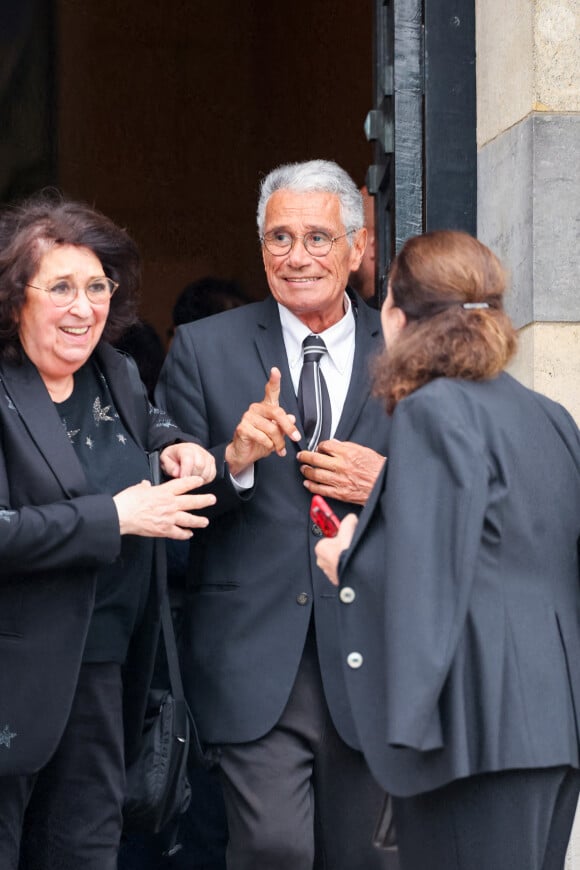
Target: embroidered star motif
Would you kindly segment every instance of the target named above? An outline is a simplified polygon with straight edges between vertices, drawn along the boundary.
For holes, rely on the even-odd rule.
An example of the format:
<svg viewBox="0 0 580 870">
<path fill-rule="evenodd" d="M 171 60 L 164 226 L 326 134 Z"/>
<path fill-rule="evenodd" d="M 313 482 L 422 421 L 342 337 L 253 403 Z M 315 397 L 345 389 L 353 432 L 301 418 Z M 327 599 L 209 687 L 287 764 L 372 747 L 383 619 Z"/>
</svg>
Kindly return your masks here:
<svg viewBox="0 0 580 870">
<path fill-rule="evenodd" d="M 126 444 L 127 440 L 124 434 L 118 432 L 116 436 L 118 441 L 123 444 Z"/>
<path fill-rule="evenodd" d="M 9 750 L 11 747 L 11 740 L 17 736 L 17 733 L 11 732 L 9 727 L 6 723 L 3 730 L 0 733 L 0 746 L 6 746 Z"/>
<path fill-rule="evenodd" d="M 74 444 L 74 440 L 75 436 L 79 433 L 80 429 L 74 429 L 68 430 L 66 418 L 62 418 L 61 421 L 63 427 L 70 441 L 70 442 Z"/>
<path fill-rule="evenodd" d="M 155 417 L 159 417 L 155 421 L 155 425 L 164 428 L 170 428 L 177 429 L 177 426 L 167 416 L 164 412 L 154 406 L 150 406 L 149 414 Z"/>
<path fill-rule="evenodd" d="M 85 445 L 90 449 L 92 449 L 94 445 L 94 443 L 91 437 L 89 436 L 87 436 L 85 440 Z"/>
<path fill-rule="evenodd" d="M 113 421 L 114 419 L 109 413 L 112 405 L 105 406 L 101 406 L 101 402 L 100 397 L 97 397 L 93 404 L 93 415 L 95 422 L 97 425 L 101 422 L 106 421 Z"/>
</svg>

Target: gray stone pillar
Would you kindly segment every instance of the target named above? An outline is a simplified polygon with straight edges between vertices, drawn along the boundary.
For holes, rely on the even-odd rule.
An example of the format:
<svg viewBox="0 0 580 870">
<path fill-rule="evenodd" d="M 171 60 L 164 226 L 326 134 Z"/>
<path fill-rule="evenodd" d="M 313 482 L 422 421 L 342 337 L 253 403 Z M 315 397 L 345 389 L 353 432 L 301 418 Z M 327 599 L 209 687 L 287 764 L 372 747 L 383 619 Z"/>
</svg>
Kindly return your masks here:
<svg viewBox="0 0 580 870">
<path fill-rule="evenodd" d="M 476 0 L 478 184 L 478 236 L 502 258 L 510 273 L 511 291 L 506 305 L 520 331 L 520 348 L 510 370 L 520 381 L 564 404 L 580 422 L 580 0 Z"/>
</svg>

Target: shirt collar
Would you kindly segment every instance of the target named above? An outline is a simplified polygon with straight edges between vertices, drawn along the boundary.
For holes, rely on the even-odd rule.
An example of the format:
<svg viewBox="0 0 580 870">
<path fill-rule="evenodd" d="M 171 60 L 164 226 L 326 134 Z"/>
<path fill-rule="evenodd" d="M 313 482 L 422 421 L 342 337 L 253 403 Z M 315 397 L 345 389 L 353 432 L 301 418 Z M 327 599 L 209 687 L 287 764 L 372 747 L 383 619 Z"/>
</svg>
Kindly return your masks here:
<svg viewBox="0 0 580 870">
<path fill-rule="evenodd" d="M 345 315 L 336 323 L 319 334 L 326 344 L 328 355 L 338 370 L 342 372 L 347 364 L 349 357 L 348 349 L 350 340 L 354 340 L 356 325 L 351 300 L 345 292 L 344 301 Z M 291 369 L 302 365 L 302 343 L 305 337 L 311 333 L 307 326 L 287 308 L 277 302 L 279 311 L 281 326 L 289 363 Z"/>
</svg>

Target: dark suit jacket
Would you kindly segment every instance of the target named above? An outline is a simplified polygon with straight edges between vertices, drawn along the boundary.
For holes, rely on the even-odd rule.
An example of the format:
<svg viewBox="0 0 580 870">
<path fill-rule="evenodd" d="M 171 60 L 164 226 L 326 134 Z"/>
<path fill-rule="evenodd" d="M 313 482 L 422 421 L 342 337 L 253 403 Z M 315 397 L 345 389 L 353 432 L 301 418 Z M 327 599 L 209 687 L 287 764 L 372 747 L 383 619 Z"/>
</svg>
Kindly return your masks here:
<svg viewBox="0 0 580 870">
<path fill-rule="evenodd" d="M 110 495 L 91 494 L 83 471 L 47 391 L 35 367 L 28 360 L 22 365 L 0 364 L 0 776 L 34 773 L 48 761 L 60 740 L 72 702 L 94 598 L 96 569 L 117 559 L 121 541 L 116 509 Z M 125 358 L 103 343 L 95 352 L 125 426 L 143 449 L 154 449 L 181 437 L 177 429 L 158 425 L 160 418 L 150 412 L 144 388 L 141 395 L 136 395 Z M 151 633 L 156 617 L 147 611 L 148 642 L 134 637 L 141 653 L 152 648 Z M 131 681 L 136 705 L 142 705 L 140 678 Z M 148 667 L 147 659 L 142 659 L 140 673 Z"/>
<path fill-rule="evenodd" d="M 340 564 L 342 649 L 349 694 L 361 743 L 372 772 L 386 790 L 401 797 L 419 793 L 471 774 L 514 768 L 578 765 L 580 712 L 580 593 L 578 555 L 580 528 L 580 440 L 577 426 L 563 408 L 504 375 L 485 383 L 438 379 L 401 401 L 393 414 L 387 468 L 368 501 L 349 549 Z"/>
<path fill-rule="evenodd" d="M 254 493 L 240 499 L 228 482 L 227 468 L 217 500 L 222 512 L 203 533 L 196 533 L 192 556 L 193 580 L 191 619 L 185 663 L 187 690 L 204 740 L 214 743 L 244 742 L 259 738 L 277 722 L 288 699 L 297 672 L 312 611 L 314 615 L 324 689 L 336 727 L 347 742 L 356 746 L 356 737 L 347 701 L 338 644 L 338 613 L 336 592 L 316 566 L 313 548 L 317 540 L 309 518 L 310 500 L 295 455 L 306 445 L 287 442 L 287 457 L 272 455 L 257 462 Z M 252 402 L 261 401 L 272 366 L 278 366 L 282 374 L 280 405 L 300 419 L 284 347 L 277 305 L 272 298 L 178 328 L 161 376 L 155 399 L 179 424 L 215 454 L 219 470 L 224 472 L 224 452 L 243 414 Z M 355 357 L 351 382 L 335 438 L 359 442 L 385 455 L 388 421 L 379 404 L 369 396 L 369 357 L 382 346 L 378 314 L 362 303 L 358 305 Z M 332 505 L 339 515 L 357 508 L 335 501 Z"/>
</svg>

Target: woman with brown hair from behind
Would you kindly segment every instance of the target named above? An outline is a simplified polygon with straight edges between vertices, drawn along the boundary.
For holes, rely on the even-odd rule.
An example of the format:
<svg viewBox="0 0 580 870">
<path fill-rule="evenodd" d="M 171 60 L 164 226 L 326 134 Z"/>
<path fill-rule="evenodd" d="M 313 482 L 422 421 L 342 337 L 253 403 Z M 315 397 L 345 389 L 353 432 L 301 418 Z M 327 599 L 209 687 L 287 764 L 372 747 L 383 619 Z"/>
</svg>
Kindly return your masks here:
<svg viewBox="0 0 580 870">
<path fill-rule="evenodd" d="M 394 261 L 381 317 L 387 348 L 377 362 L 375 390 L 392 416 L 387 465 L 357 522 L 355 515 L 344 517 L 337 537 L 317 543 L 317 562 L 339 589 L 339 605 L 347 687 L 364 755 L 375 777 L 391 796 L 402 870 L 562 870 L 579 793 L 580 659 L 580 434 L 564 407 L 520 385 L 503 370 L 516 348 L 515 330 L 503 309 L 504 273 L 495 255 L 477 240 L 460 232 L 438 231 L 408 240 Z"/>
<path fill-rule="evenodd" d="M 389 414 L 402 398 L 435 378 L 443 377 L 479 380 L 493 378 L 501 372 L 515 353 L 517 340 L 515 331 L 503 307 L 505 273 L 499 261 L 490 250 L 468 234 L 451 231 L 439 231 L 410 239 L 394 262 L 389 279 L 389 293 L 383 311 L 383 324 L 393 322 L 388 332 L 396 331 L 405 318 L 405 342 L 391 344 L 387 337 L 387 350 L 376 366 L 375 392 L 384 397 Z"/>
</svg>

